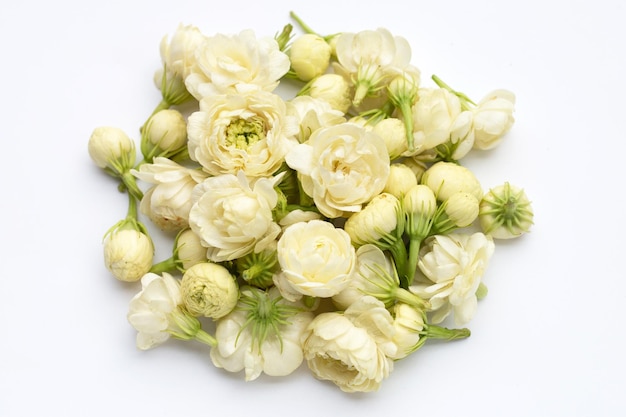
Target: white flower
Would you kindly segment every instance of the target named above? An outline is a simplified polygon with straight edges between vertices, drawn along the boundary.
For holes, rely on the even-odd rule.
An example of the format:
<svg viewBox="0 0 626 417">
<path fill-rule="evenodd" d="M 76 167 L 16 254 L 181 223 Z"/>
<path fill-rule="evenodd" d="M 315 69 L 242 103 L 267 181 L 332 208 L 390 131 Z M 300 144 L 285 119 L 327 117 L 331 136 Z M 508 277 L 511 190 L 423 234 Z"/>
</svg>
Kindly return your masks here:
<svg viewBox="0 0 626 417">
<path fill-rule="evenodd" d="M 461 103 L 458 97 L 447 90 L 442 88 L 435 89 L 423 88 L 419 90 L 419 100 L 414 104 L 412 113 L 413 117 L 414 141 L 416 151 L 422 151 L 434 148 L 450 139 L 451 133 L 454 129 L 459 129 L 454 124 L 458 116 L 462 113 Z"/>
<path fill-rule="evenodd" d="M 290 105 L 288 109 L 289 113 L 297 117 L 299 126 L 298 142 L 302 143 L 307 141 L 311 133 L 322 127 L 326 127 L 346 122 L 343 113 L 332 108 L 326 100 L 306 96 L 298 96 L 289 101 Z"/>
<path fill-rule="evenodd" d="M 200 101 L 200 110 L 192 114 L 188 119 L 189 154 L 191 159 L 200 163 L 205 171 L 212 175 L 234 174 L 241 170 L 249 177 L 262 177 L 271 175 L 279 169 L 288 151 L 298 143 L 294 136 L 299 132 L 295 116 L 288 116 L 285 103 L 278 95 L 261 91 L 254 94 L 219 96 Z"/>
<path fill-rule="evenodd" d="M 118 175 L 122 174 L 133 166 L 136 158 L 136 152 L 134 143 L 123 130 L 118 128 L 105 126 L 94 129 L 88 141 L 88 152 L 91 158 L 98 167 L 108 170 L 112 173 Z"/>
<path fill-rule="evenodd" d="M 184 25 L 180 24 L 170 40 L 166 35 L 162 40 L 160 46 L 160 53 L 163 65 L 163 67 L 155 72 L 155 82 L 157 86 L 161 91 L 165 101 L 170 104 L 180 104 L 192 97 L 187 90 L 184 81 L 195 62 L 195 54 L 196 50 L 201 43 L 205 41 L 205 37 L 196 26 Z"/>
<path fill-rule="evenodd" d="M 347 286 L 356 265 L 356 255 L 349 236 L 344 230 L 336 228 L 330 223 L 322 220 L 312 220 L 308 222 L 297 223 L 286 228 L 279 240 L 277 245 L 278 259 L 285 278 L 292 289 L 302 294 L 317 297 L 330 297 L 338 293 Z"/>
<path fill-rule="evenodd" d="M 398 348 L 393 341 L 394 330 L 392 317 L 381 302 L 372 297 L 365 296 L 348 308 L 344 314 L 337 312 L 322 313 L 315 317 L 309 326 L 311 333 L 304 343 L 305 358 L 310 369 L 318 379 L 333 381 L 343 392 L 366 392 L 378 390 L 383 380 L 388 377 L 393 368 L 393 361 L 388 357 L 396 354 Z"/>
<path fill-rule="evenodd" d="M 241 298 L 235 310 L 218 321 L 216 331 L 217 346 L 211 349 L 211 358 L 215 366 L 222 368 L 230 372 L 245 370 L 245 381 L 255 380 L 262 373 L 272 376 L 286 376 L 299 367 L 303 360 L 302 341 L 309 334 L 308 326 L 313 317 L 312 313 L 299 310 L 299 305 L 282 300 L 275 287 L 268 292 L 252 287 L 243 287 L 241 293 Z"/>
<path fill-rule="evenodd" d="M 421 179 L 422 184 L 427 185 L 435 194 L 438 201 L 445 201 L 457 192 L 465 192 L 473 195 L 479 202 L 482 198 L 483 194 L 482 188 L 480 183 L 472 171 L 465 167 L 454 163 L 441 161 L 436 163 L 424 172 Z"/>
<path fill-rule="evenodd" d="M 170 327 L 170 314 L 176 310 L 181 301 L 179 282 L 166 272 L 162 276 L 152 273 L 147 273 L 141 278 L 142 290 L 132 298 L 127 316 L 129 323 L 138 331 L 136 342 L 138 348 L 144 350 L 154 347 L 166 341 L 171 336 L 168 331 Z"/>
<path fill-rule="evenodd" d="M 196 99 L 200 100 L 205 97 L 221 94 L 237 94 L 261 91 L 273 91 L 282 77 L 290 69 L 290 62 L 288 56 L 279 50 L 278 43 L 272 38 L 262 38 L 258 39 L 252 30 L 245 30 L 235 35 L 218 34 L 208 38 L 198 46 L 195 57 L 196 61 L 185 81 L 188 90 Z"/>
<path fill-rule="evenodd" d="M 206 179 L 207 175 L 201 171 L 184 167 L 167 158 L 157 156 L 151 164 L 141 164 L 139 171 L 133 170 L 133 175 L 141 180 L 154 185 L 145 193 L 140 205 L 141 212 L 147 216 L 161 229 L 170 231 L 181 230 L 188 225 L 189 212 L 192 205 L 191 197 L 194 187 Z"/>
<path fill-rule="evenodd" d="M 387 30 L 382 27 L 375 30 L 367 30 L 356 33 L 343 33 L 338 36 L 336 44 L 336 56 L 342 70 L 348 74 L 349 78 L 354 80 L 356 92 L 353 100 L 354 105 L 358 107 L 364 98 L 374 93 L 390 77 L 401 73 L 410 67 L 411 49 L 405 38 L 394 36 Z"/>
<path fill-rule="evenodd" d="M 513 115 L 515 103 L 515 95 L 511 92 L 507 90 L 495 90 L 483 98 L 473 110 L 474 116 L 474 148 L 485 150 L 492 148 L 499 144 L 504 134 L 508 132 L 514 123 L 514 119 Z"/>
<path fill-rule="evenodd" d="M 286 163 L 298 172 L 304 192 L 311 197 L 322 214 L 331 218 L 343 216 L 351 212 L 360 211 L 363 206 L 384 189 L 389 173 L 389 157 L 383 140 L 376 134 L 349 122 L 319 129 L 312 134 L 307 143 L 297 145 L 286 156 Z"/>
<path fill-rule="evenodd" d="M 146 275 L 152 266 L 154 248 L 151 239 L 145 234 L 137 230 L 128 228 L 124 229 L 117 229 L 107 234 L 104 244 L 104 258 L 107 269 L 119 280 L 129 282 L 139 281 L 145 273 Z"/>
<path fill-rule="evenodd" d="M 419 269 L 432 283 L 411 285 L 411 291 L 430 301 L 432 308 L 435 312 L 432 319 L 432 323 L 440 323 L 452 312 L 456 325 L 462 325 L 469 322 L 474 315 L 477 305 L 476 293 L 481 281 L 489 260 L 494 250 L 494 244 L 491 238 L 481 233 L 467 234 L 458 234 L 453 233 L 445 235 L 436 235 L 425 240 L 420 252 Z"/>
<path fill-rule="evenodd" d="M 314 34 L 307 33 L 300 36 L 293 41 L 289 49 L 289 55 L 291 62 L 291 66 L 299 79 L 303 81 L 309 81 L 325 72 L 329 65 L 331 53 L 331 46 L 321 37 Z"/>
<path fill-rule="evenodd" d="M 345 114 L 349 109 L 351 105 L 351 86 L 345 78 L 337 74 L 324 74 L 312 80 L 308 93 L 311 97 L 322 99 L 328 102 L 331 106 L 333 108 Z"/>
<path fill-rule="evenodd" d="M 183 304 L 192 315 L 208 317 L 215 319 L 222 317 L 231 312 L 235 306 L 239 297 L 238 287 L 234 278 L 224 266 L 209 262 L 196 263 L 184 272 L 180 286 Z"/>
<path fill-rule="evenodd" d="M 272 210 L 277 204 L 277 196 L 274 186 L 282 179 L 281 175 L 269 179 L 261 178 L 251 184 L 242 171 L 237 175 L 227 174 L 208 178 L 194 189 L 195 201 L 189 213 L 189 226 L 200 238 L 204 246 L 208 248 L 207 258 L 214 262 L 232 260 L 252 252 L 259 252 L 269 245 L 280 233 L 280 226 L 273 221 Z"/>
</svg>

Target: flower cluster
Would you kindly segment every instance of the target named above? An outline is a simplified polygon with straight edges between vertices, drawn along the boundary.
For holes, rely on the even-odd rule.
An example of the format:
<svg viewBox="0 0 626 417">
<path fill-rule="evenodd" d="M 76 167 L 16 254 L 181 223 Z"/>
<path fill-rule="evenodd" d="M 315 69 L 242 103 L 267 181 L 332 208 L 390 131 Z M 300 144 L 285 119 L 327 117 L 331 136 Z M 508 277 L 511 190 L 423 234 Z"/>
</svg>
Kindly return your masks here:
<svg viewBox="0 0 626 417">
<path fill-rule="evenodd" d="M 160 43 L 162 63 L 154 78 L 163 99 L 140 129 L 140 151 L 126 133 L 115 127 L 96 127 L 87 148 L 94 163 L 116 179 L 129 200 L 127 215 L 104 235 L 104 264 L 118 280 L 141 283 L 141 290 L 131 301 L 127 319 L 137 331 L 137 348 L 151 349 L 171 338 L 207 343 L 212 364 L 229 372 L 244 371 L 246 381 L 262 375 L 286 376 L 305 363 L 316 378 L 331 381 L 345 392 L 375 391 L 392 371 L 396 362 L 420 349 L 428 339 L 461 339 L 470 335 L 467 327 L 486 288 L 483 278 L 494 249 L 494 239 L 518 238 L 533 225 L 533 210 L 524 190 L 505 182 L 484 193 L 481 182 L 461 161 L 471 151 L 482 152 L 499 144 L 513 124 L 515 96 L 507 90 L 495 90 L 476 103 L 432 75 L 433 85 L 422 83 L 420 70 L 412 64 L 409 42 L 383 28 L 322 36 L 291 14 L 303 33 L 297 36 L 291 23 L 273 37 L 257 36 L 253 30 L 207 36 L 194 26 L 180 26 Z M 158 262 L 146 220 L 173 238 L 172 257 Z M 299 87 L 295 96 L 284 97 L 283 84 Z"/>
</svg>

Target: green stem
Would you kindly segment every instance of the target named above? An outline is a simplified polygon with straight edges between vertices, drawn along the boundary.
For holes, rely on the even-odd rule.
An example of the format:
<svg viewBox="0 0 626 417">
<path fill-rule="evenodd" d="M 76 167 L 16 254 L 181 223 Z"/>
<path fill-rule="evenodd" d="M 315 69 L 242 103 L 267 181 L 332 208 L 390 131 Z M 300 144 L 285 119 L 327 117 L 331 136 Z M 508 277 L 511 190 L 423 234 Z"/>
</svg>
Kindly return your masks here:
<svg viewBox="0 0 626 417">
<path fill-rule="evenodd" d="M 179 269 L 179 261 L 173 256 L 155 264 L 151 267 L 150 272 L 160 274 L 163 272 L 177 272 Z"/>
<path fill-rule="evenodd" d="M 313 34 L 318 36 L 322 36 L 317 33 L 309 26 L 297 15 L 292 11 L 290 11 L 290 17 L 295 20 L 295 21 L 305 33 L 309 34 Z"/>
<path fill-rule="evenodd" d="M 394 296 L 397 302 L 401 302 L 412 306 L 417 308 L 423 311 L 430 308 L 430 303 L 419 296 L 405 289 L 401 288 L 397 288 L 394 294 Z"/>
<path fill-rule="evenodd" d="M 471 109 L 468 103 L 476 107 L 476 104 L 466 95 L 453 89 L 447 84 L 437 76 L 433 74 L 431 78 L 438 86 L 447 90 L 451 93 L 457 96 L 461 101 L 461 105 L 463 110 L 469 110 Z"/>
<path fill-rule="evenodd" d="M 438 326 L 434 325 L 428 325 L 424 332 L 425 337 L 432 339 L 450 340 L 463 339 L 469 337 L 471 333 L 469 329 L 465 328 L 457 329 L 451 329 Z"/>
<path fill-rule="evenodd" d="M 212 336 L 202 329 L 199 329 L 195 337 L 195 340 L 213 347 L 217 346 L 217 340 Z"/>
<path fill-rule="evenodd" d="M 417 267 L 419 256 L 419 251 L 421 244 L 422 240 L 417 238 L 410 238 L 409 244 L 409 248 L 408 261 L 406 273 L 408 278 L 408 285 L 411 285 L 414 279 Z"/>
<path fill-rule="evenodd" d="M 405 245 L 401 238 L 399 238 L 389 247 L 389 251 L 390 251 L 395 264 L 396 270 L 401 278 L 401 281 L 405 281 L 405 285 L 409 286 L 408 285 L 407 270 L 407 254 Z"/>
<path fill-rule="evenodd" d="M 137 205 L 137 200 L 129 191 L 128 195 L 129 199 L 129 203 L 126 218 L 126 220 L 129 220 L 133 222 L 136 222 L 138 218 Z"/>
<path fill-rule="evenodd" d="M 126 171 L 122 174 L 121 178 L 124 185 L 128 191 L 133 197 L 139 201 L 143 198 L 143 193 L 138 186 L 135 178 L 130 171 Z"/>
<path fill-rule="evenodd" d="M 412 108 L 411 104 L 403 100 L 399 103 L 398 107 L 403 117 L 403 119 L 408 146 L 408 150 L 412 152 L 415 150 L 414 140 L 413 123 Z"/>
</svg>

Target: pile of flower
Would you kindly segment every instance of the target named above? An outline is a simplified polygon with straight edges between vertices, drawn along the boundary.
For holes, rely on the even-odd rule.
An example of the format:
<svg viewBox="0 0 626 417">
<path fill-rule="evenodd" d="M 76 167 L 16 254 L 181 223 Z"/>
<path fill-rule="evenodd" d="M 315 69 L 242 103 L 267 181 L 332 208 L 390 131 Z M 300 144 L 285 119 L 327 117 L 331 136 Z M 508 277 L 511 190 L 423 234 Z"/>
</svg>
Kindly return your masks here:
<svg viewBox="0 0 626 417">
<path fill-rule="evenodd" d="M 433 86 L 422 85 L 419 69 L 412 65 L 409 42 L 383 29 L 321 36 L 292 14 L 303 34 L 295 35 L 291 23 L 273 37 L 258 37 L 252 30 L 207 36 L 196 27 L 180 25 L 171 38 L 165 37 L 159 46 L 163 65 L 154 77 L 163 99 L 140 129 L 140 155 L 129 135 L 115 127 L 96 127 L 87 148 L 94 163 L 116 179 L 129 201 L 127 215 L 105 234 L 104 264 L 118 280 L 142 283 L 138 294 L 131 300 L 127 319 L 137 331 L 137 348 L 151 349 L 171 338 L 207 343 L 213 365 L 231 372 L 244 371 L 246 381 L 261 375 L 286 376 L 305 363 L 316 378 L 333 382 L 345 392 L 376 391 L 392 371 L 395 362 L 420 349 L 428 339 L 461 339 L 470 335 L 466 326 L 487 290 L 482 278 L 494 249 L 494 239 L 514 238 L 527 232 L 533 223 L 533 210 L 523 190 L 506 182 L 485 192 L 475 175 L 459 162 L 470 152 L 481 152 L 496 146 L 513 125 L 514 95 L 506 90 L 495 90 L 476 103 L 433 75 Z M 172 256 L 156 263 L 153 241 L 142 217 L 173 237 Z M 289 85 L 297 94 L 285 98 L 278 85 Z"/>
</svg>

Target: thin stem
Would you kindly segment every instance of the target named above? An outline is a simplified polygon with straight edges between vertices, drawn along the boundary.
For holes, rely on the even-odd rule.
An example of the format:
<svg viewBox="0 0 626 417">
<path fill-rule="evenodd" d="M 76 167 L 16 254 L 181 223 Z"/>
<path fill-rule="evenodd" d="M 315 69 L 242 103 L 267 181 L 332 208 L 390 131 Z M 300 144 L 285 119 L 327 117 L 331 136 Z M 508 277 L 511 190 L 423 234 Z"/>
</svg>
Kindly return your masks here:
<svg viewBox="0 0 626 417">
<path fill-rule="evenodd" d="M 217 340 L 212 336 L 202 329 L 199 329 L 195 337 L 195 340 L 213 347 L 217 346 Z"/>
<path fill-rule="evenodd" d="M 406 273 L 408 278 L 408 285 L 411 285 L 414 279 L 417 267 L 419 255 L 419 251 L 421 244 L 422 240 L 417 238 L 411 238 L 409 242 L 409 248 L 408 261 Z"/>
<path fill-rule="evenodd" d="M 290 12 L 290 17 L 296 21 L 296 22 L 304 32 L 310 34 L 314 34 L 320 36 L 319 34 L 318 34 L 300 18 L 295 12 L 291 11 Z"/>
<path fill-rule="evenodd" d="M 438 326 L 434 325 L 428 325 L 424 333 L 426 337 L 432 339 L 453 340 L 466 338 L 470 336 L 471 334 L 470 330 L 466 328 L 456 329 L 451 329 Z"/>
</svg>

